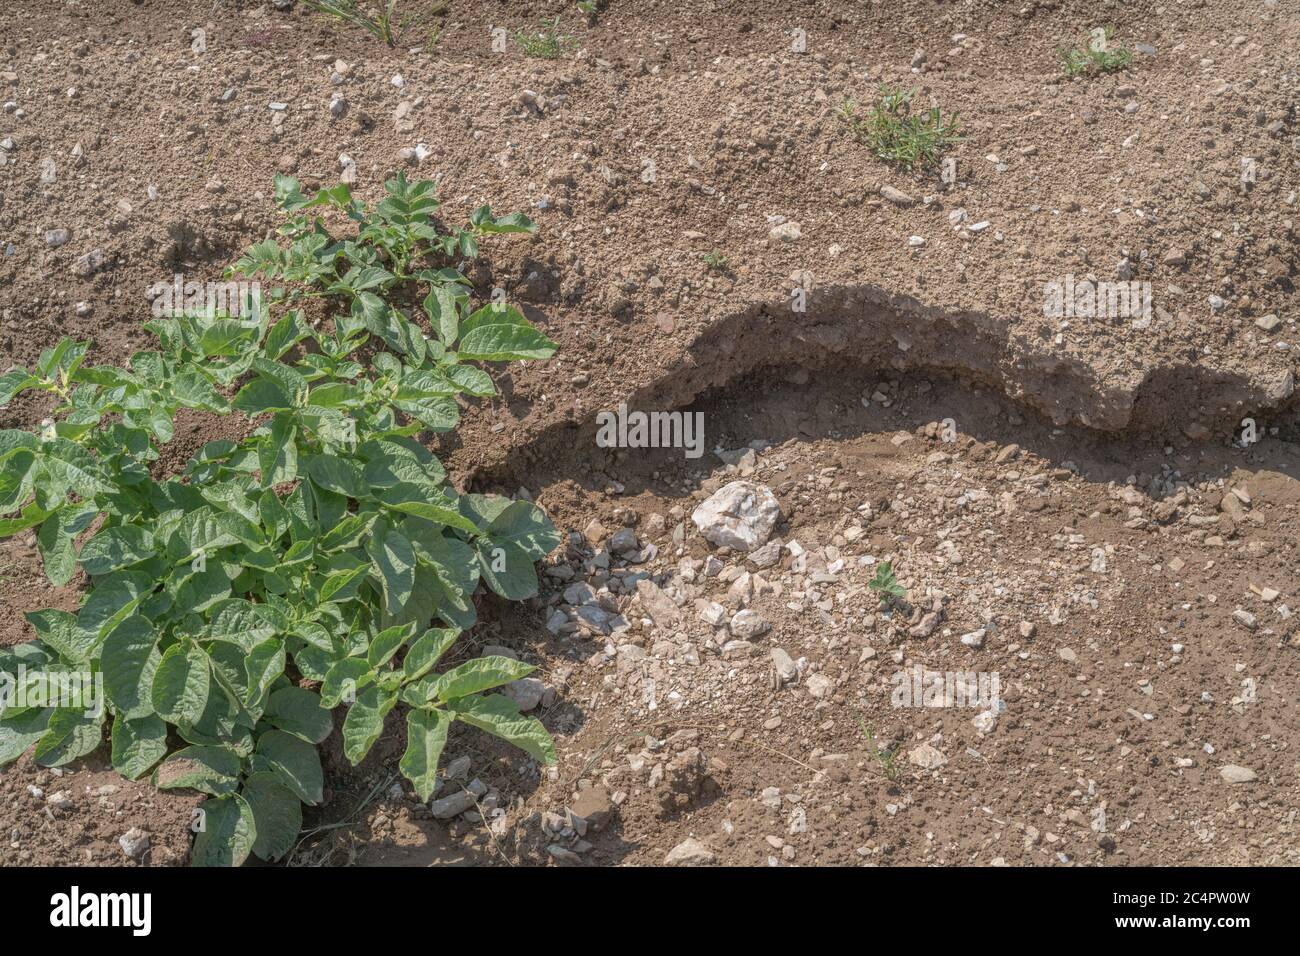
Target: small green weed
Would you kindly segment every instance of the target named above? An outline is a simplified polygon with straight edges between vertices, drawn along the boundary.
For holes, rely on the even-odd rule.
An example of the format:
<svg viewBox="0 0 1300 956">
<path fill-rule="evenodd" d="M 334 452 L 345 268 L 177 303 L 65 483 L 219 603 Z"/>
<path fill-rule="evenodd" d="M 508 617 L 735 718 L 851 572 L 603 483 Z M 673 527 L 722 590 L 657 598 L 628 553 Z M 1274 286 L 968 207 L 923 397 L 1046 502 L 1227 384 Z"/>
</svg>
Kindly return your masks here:
<svg viewBox="0 0 1300 956">
<path fill-rule="evenodd" d="M 862 732 L 868 743 L 870 752 L 873 758 L 877 763 L 886 779 L 896 781 L 900 773 L 900 769 L 897 765 L 897 749 L 893 747 L 882 748 L 877 744 L 873 728 L 867 725 L 860 713 L 857 718 Z"/>
<path fill-rule="evenodd" d="M 356 0 L 304 0 L 304 5 L 309 9 L 340 21 L 360 27 L 385 42 L 388 46 L 393 47 L 396 41 L 394 29 L 397 0 L 388 0 L 372 14 L 364 12 Z"/>
<path fill-rule="evenodd" d="M 1117 71 L 1125 68 L 1132 62 L 1133 56 L 1131 52 L 1122 46 L 1111 47 L 1110 42 L 1113 32 L 1111 27 L 1099 27 L 1092 30 L 1083 46 L 1068 50 L 1064 49 L 1059 51 L 1066 77 L 1071 79 L 1084 75 L 1093 75 Z"/>
<path fill-rule="evenodd" d="M 882 600 L 888 601 L 903 597 L 907 591 L 897 581 L 890 561 L 880 562 L 877 567 L 875 576 L 868 584 L 869 588 L 880 596 Z"/>
<path fill-rule="evenodd" d="M 912 100 L 917 91 L 891 87 L 882 81 L 878 90 L 878 101 L 865 116 L 859 115 L 858 106 L 852 99 L 846 99 L 837 110 L 855 138 L 866 145 L 880 158 L 908 169 L 936 165 L 943 149 L 960 140 L 958 114 L 952 112 L 945 117 L 938 106 L 923 110 L 913 111 Z"/>
<path fill-rule="evenodd" d="M 577 45 L 574 37 L 561 34 L 559 30 L 560 19 L 558 16 L 549 20 L 541 19 L 541 30 L 534 33 L 528 33 L 524 31 L 516 31 L 515 38 L 526 55 L 534 58 L 555 59 L 570 53 Z"/>
<path fill-rule="evenodd" d="M 709 271 L 718 272 L 727 272 L 730 268 L 729 260 L 719 251 L 715 249 L 702 256 L 702 260 Z"/>
</svg>

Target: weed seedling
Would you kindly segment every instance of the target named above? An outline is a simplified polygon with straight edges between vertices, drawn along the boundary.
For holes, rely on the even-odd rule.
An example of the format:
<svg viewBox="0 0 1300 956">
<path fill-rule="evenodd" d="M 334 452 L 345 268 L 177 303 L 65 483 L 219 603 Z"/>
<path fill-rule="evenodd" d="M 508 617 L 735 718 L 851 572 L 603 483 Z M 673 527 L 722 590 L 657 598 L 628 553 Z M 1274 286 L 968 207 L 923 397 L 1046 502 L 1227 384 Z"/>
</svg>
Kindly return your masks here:
<svg viewBox="0 0 1300 956">
<path fill-rule="evenodd" d="M 1093 29 L 1082 47 L 1059 51 L 1066 77 L 1071 79 L 1083 75 L 1093 75 L 1113 72 L 1126 68 L 1133 60 L 1132 52 L 1121 46 L 1113 47 L 1110 43 L 1113 31 L 1110 27 Z"/>
<path fill-rule="evenodd" d="M 541 30 L 535 33 L 528 33 L 524 31 L 517 31 L 515 37 L 526 56 L 545 59 L 556 59 L 572 51 L 576 45 L 575 37 L 559 34 L 559 16 L 549 20 L 541 19 Z"/>
<path fill-rule="evenodd" d="M 908 169 L 936 165 L 943 149 L 960 140 L 958 114 L 952 113 L 945 117 L 938 106 L 923 110 L 912 110 L 912 99 L 917 91 L 891 87 L 882 81 L 878 90 L 878 100 L 865 116 L 860 116 L 857 105 L 852 99 L 846 99 L 836 111 L 856 139 L 866 145 L 880 158 Z"/>
<path fill-rule="evenodd" d="M 882 748 L 878 746 L 873 729 L 866 724 L 860 713 L 857 718 L 860 727 L 868 743 L 870 754 L 877 763 L 886 779 L 892 782 L 898 778 L 900 771 L 896 761 L 898 750 L 894 747 Z"/>
<path fill-rule="evenodd" d="M 882 600 L 889 603 L 906 595 L 906 590 L 898 583 L 890 562 L 886 561 L 880 563 L 877 567 L 875 575 L 868 585 L 870 589 L 878 594 Z"/>
<path fill-rule="evenodd" d="M 393 30 L 397 0 L 386 0 L 373 15 L 363 11 L 356 0 L 304 0 L 304 5 L 309 9 L 333 18 L 341 22 L 360 27 L 383 41 L 391 48 L 395 45 L 395 35 Z"/>
<path fill-rule="evenodd" d="M 709 271 L 718 272 L 728 272 L 730 267 L 728 259 L 719 251 L 715 249 L 702 256 L 702 260 Z"/>
</svg>

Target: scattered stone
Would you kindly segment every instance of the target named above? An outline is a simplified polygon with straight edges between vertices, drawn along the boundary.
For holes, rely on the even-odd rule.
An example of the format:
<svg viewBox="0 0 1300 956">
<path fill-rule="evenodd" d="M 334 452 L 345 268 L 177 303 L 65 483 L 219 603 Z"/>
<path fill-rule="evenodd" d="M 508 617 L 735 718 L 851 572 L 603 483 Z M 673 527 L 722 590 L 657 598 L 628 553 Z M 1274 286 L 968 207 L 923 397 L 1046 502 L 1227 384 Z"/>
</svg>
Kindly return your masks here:
<svg viewBox="0 0 1300 956">
<path fill-rule="evenodd" d="M 1242 608 L 1237 608 L 1232 615 L 1232 619 L 1250 631 L 1254 631 L 1257 627 L 1257 620 L 1254 614 Z"/>
<path fill-rule="evenodd" d="M 772 661 L 777 674 L 782 682 L 788 682 L 794 680 L 798 675 L 798 668 L 796 663 L 783 648 L 773 648 L 771 652 Z"/>
<path fill-rule="evenodd" d="M 788 242 L 793 242 L 799 240 L 802 236 L 801 228 L 799 222 L 787 221 L 774 226 L 769 232 L 769 236 L 773 239 Z"/>
<path fill-rule="evenodd" d="M 927 770 L 936 769 L 946 764 L 947 760 L 946 756 L 930 744 L 926 742 L 908 753 L 908 761 L 912 764 Z"/>
<path fill-rule="evenodd" d="M 781 515 L 780 506 L 774 494 L 765 486 L 739 479 L 723 486 L 692 512 L 691 519 L 706 539 L 716 545 L 729 547 L 739 551 L 753 552 L 766 542 Z"/>
<path fill-rule="evenodd" d="M 133 827 L 120 837 L 118 841 L 123 852 L 130 858 L 136 860 L 141 860 L 151 845 L 151 837 L 138 827 Z"/>
<path fill-rule="evenodd" d="M 571 802 L 568 809 L 570 814 L 584 820 L 591 831 L 600 831 L 606 826 L 611 818 L 614 808 L 608 792 L 604 786 L 593 786 L 580 791 L 577 797 Z"/>
<path fill-rule="evenodd" d="M 1235 785 L 1254 783 L 1258 778 L 1256 773 L 1251 769 L 1237 765 L 1229 764 L 1220 768 L 1220 775 L 1225 782 Z"/>
<path fill-rule="evenodd" d="M 883 185 L 880 189 L 880 194 L 890 202 L 902 207 L 908 207 L 914 205 L 916 201 L 914 197 L 889 185 Z"/>
<path fill-rule="evenodd" d="M 694 838 L 688 838 L 669 851 L 664 860 L 665 865 L 686 867 L 705 866 L 713 865 L 717 859 L 716 853 L 707 845 Z"/>
<path fill-rule="evenodd" d="M 818 673 L 809 676 L 805 682 L 806 689 L 811 696 L 817 699 L 824 699 L 830 697 L 834 690 L 834 681 L 822 674 Z"/>
<path fill-rule="evenodd" d="M 669 596 L 657 585 L 646 577 L 636 582 L 637 593 L 642 606 L 656 626 L 664 630 L 674 630 L 680 625 L 680 615 L 677 607 Z"/>
<path fill-rule="evenodd" d="M 732 618 L 729 625 L 731 633 L 738 638 L 745 640 L 750 640 L 770 630 L 771 624 L 758 612 L 751 609 L 745 609 L 737 612 Z"/>
</svg>

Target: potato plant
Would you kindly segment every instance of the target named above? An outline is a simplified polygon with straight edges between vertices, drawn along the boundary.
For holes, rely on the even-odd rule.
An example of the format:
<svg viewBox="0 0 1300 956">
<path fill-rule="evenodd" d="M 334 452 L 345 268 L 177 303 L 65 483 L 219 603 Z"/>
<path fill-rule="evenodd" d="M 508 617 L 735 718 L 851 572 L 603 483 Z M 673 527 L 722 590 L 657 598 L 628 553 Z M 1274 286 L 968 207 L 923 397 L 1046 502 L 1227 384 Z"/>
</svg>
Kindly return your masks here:
<svg viewBox="0 0 1300 956">
<path fill-rule="evenodd" d="M 34 369 L 13 368 L 0 377 L 0 407 L 24 392 L 44 393 L 57 407 L 38 431 L 0 430 L 0 538 L 32 528 L 52 584 L 68 584 L 80 564 L 90 585 L 78 612 L 49 609 L 27 614 L 39 640 L 0 651 L 0 672 L 101 674 L 107 703 L 97 716 L 80 707 L 18 706 L 12 694 L 0 715 L 0 766 L 34 746 L 37 763 L 56 767 L 91 753 L 110 729 L 112 764 L 124 776 L 207 793 L 192 856 L 196 864 L 239 865 L 251 854 L 274 861 L 294 847 L 303 807 L 322 801 L 323 771 L 316 748 L 333 728 L 332 709 L 344 705 L 343 750 L 354 764 L 369 752 L 394 706 L 407 707 L 407 746 L 399 766 L 423 801 L 430 797 L 450 725 L 458 720 L 509 741 L 544 763 L 556 759 L 550 735 L 498 688 L 533 670 L 507 657 L 481 657 L 440 672 L 437 663 L 474 619 L 478 584 L 514 601 L 537 593 L 536 564 L 560 538 L 542 511 L 531 502 L 455 492 L 438 460 L 417 439 L 422 432 L 450 432 L 459 422 L 458 395 L 493 396 L 493 380 L 478 363 L 547 359 L 557 347 L 511 306 L 497 301 L 475 309 L 459 263 L 477 255 L 479 238 L 496 233 L 534 233 L 537 226 L 519 214 L 495 218 L 487 206 L 474 210 L 467 225 L 444 233 L 434 217 L 439 206 L 433 182 L 388 181 L 384 200 L 369 208 L 342 185 L 307 196 L 293 178 L 279 176 L 274 194 L 288 217 L 276 238 L 253 245 L 227 272 L 268 279 L 284 289 L 250 313 L 174 313 L 147 323 L 159 347 L 132 355 L 126 368 L 87 365 L 88 343 L 65 339 L 43 353 Z M 254 422 L 247 438 L 207 442 L 178 474 L 159 476 L 159 458 L 182 408 L 221 416 L 239 410 Z M 346 237 L 329 232 L 315 210 L 342 212 L 355 226 Z M 319 299 L 333 319 L 313 324 L 303 315 Z"/>
</svg>

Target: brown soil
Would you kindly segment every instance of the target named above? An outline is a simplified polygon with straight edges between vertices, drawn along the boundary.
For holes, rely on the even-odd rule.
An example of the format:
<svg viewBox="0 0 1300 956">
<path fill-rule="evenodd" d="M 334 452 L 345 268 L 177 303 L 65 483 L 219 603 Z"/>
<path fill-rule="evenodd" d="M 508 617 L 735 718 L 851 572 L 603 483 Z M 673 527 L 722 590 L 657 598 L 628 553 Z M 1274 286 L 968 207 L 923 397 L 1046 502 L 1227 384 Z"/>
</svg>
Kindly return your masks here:
<svg viewBox="0 0 1300 956">
<path fill-rule="evenodd" d="M 356 160 L 358 194 L 373 198 L 418 142 L 430 153 L 410 174 L 440 178 L 449 219 L 483 202 L 539 220 L 534 240 L 492 242 L 475 277 L 481 294 L 502 286 L 562 347 L 553 361 L 499 374 L 503 400 L 471 406 L 455 442 L 436 446 L 464 485 L 532 494 L 566 532 L 631 524 L 659 553 L 641 564 L 682 605 L 678 627 L 643 626 L 640 602 L 612 589 L 607 601 L 634 625 L 616 644 L 543 627 L 598 548 L 575 538 L 557 561 L 576 569 L 526 608 L 488 602 L 471 644 L 505 644 L 539 665 L 558 698 L 543 713 L 563 760 L 539 780 L 514 753 L 466 733 L 452 742 L 506 813 L 444 822 L 388 787 L 402 746 L 400 722 L 359 770 L 331 758 L 333 797 L 309 825 L 350 821 L 305 842 L 297 863 L 656 863 L 689 835 L 710 846 L 721 863 L 1295 864 L 1300 783 L 1294 630 L 1298 419 L 1294 396 L 1297 16 L 1282 2 L 1108 8 L 1118 41 L 1152 47 L 1122 73 L 1065 82 L 1055 52 L 1095 25 L 1095 4 L 1065 3 L 678 4 L 617 0 L 589 27 L 567 5 L 457 2 L 440 18 L 421 13 L 395 51 L 359 32 L 266 4 L 154 2 L 79 7 L 29 0 L 0 13 L 1 138 L 0 369 L 30 361 L 63 333 L 95 339 L 97 361 L 120 361 L 147 342 L 148 287 L 173 275 L 214 280 L 237 252 L 275 227 L 270 177 L 284 170 L 312 185 L 336 182 L 341 152 Z M 771 443 L 742 469 L 777 493 L 785 516 L 775 535 L 807 551 L 803 568 L 787 550 L 750 605 L 773 625 L 741 658 L 697 615 L 695 600 L 724 600 L 722 578 L 683 579 L 680 562 L 710 553 L 688 518 L 698 501 L 737 474 L 719 459 L 597 449 L 593 415 L 622 401 L 642 410 L 702 410 L 708 450 Z M 135 825 L 151 833 L 154 863 L 183 861 L 192 797 L 125 783 L 97 764 L 54 776 L 23 761 L 0 774 L 0 863 L 125 862 L 115 838 Z M 868 99 L 880 79 L 912 86 L 963 119 L 955 182 L 892 170 L 849 137 L 833 109 L 847 96 Z M 889 676 L 913 666 L 1000 673 L 1007 709 L 987 733 L 973 727 L 974 709 L 893 709 Z M 1153 321 L 1044 318 L 1040 284 L 1066 275 L 1123 278 L 1122 260 L 1153 292 Z M 28 536 L 0 543 L 0 642 L 31 639 L 22 611 L 78 604 L 77 588 L 49 589 Z M 916 606 L 945 594 L 944 620 L 928 638 L 914 638 L 866 592 L 868 557 L 893 560 Z M 557 61 L 491 51 L 491 27 L 528 28 L 557 11 L 580 49 Z M 580 836 L 554 817 L 591 785 L 617 798 L 611 824 Z M 240 423 L 190 420 L 178 429 L 179 456 Z M 80 809 L 63 819 L 27 787 L 69 790 Z M 771 648 L 806 661 L 796 681 L 773 684 Z M 22 402 L 0 411 L 0 427 L 33 426 L 45 410 Z M 1242 417 L 1255 417 L 1264 440 L 1243 450 L 1232 442 Z M 907 761 L 927 741 L 948 760 L 932 771 Z M 1218 772 L 1228 763 L 1252 769 L 1254 783 L 1230 785 Z M 938 442 L 922 426 L 952 418 L 958 440 Z M 800 239 L 771 238 L 776 216 L 799 224 Z M 790 310 L 793 287 L 810 288 L 806 313 Z M 75 264 L 97 249 L 104 263 L 88 277 Z M 731 265 L 716 273 L 701 258 L 714 249 Z M 807 52 L 791 52 L 793 28 L 807 31 Z M 910 206 L 883 198 L 882 185 L 915 198 Z M 1232 620 L 1238 607 L 1256 616 L 1254 631 Z M 898 758 L 875 756 L 863 728 Z M 335 91 L 349 104 L 339 119 L 328 108 Z M 957 640 L 983 627 L 982 648 Z"/>
</svg>

